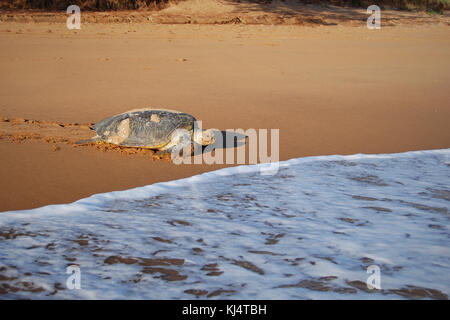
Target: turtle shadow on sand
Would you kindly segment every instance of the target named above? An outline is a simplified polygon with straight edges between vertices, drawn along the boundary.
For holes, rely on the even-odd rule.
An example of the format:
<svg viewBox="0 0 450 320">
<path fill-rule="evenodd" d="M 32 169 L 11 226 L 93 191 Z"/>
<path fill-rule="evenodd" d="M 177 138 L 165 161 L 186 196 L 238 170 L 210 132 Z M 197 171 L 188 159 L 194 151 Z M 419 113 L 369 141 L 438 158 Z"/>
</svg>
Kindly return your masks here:
<svg viewBox="0 0 450 320">
<path fill-rule="evenodd" d="M 222 130 L 214 130 L 215 142 L 208 146 L 203 146 L 203 151 L 217 149 L 223 149 L 240 147 L 245 145 L 246 141 L 247 135 L 237 132 L 229 130 L 224 131 Z"/>
</svg>

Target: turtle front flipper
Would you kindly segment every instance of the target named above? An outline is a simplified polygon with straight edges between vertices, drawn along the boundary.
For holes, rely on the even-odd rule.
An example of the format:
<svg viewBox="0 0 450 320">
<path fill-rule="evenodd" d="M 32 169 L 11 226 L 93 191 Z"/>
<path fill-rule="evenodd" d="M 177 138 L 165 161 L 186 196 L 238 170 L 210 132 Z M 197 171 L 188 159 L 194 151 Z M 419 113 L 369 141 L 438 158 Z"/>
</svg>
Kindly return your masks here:
<svg viewBox="0 0 450 320">
<path fill-rule="evenodd" d="M 175 158 L 190 156 L 192 156 L 193 151 L 193 147 L 192 143 L 188 142 L 184 143 L 181 143 L 172 147 L 164 149 L 160 149 L 155 152 L 155 155 L 163 157 L 163 156 L 167 155 L 171 155 L 172 160 Z M 187 152 L 187 154 L 184 153 Z"/>
<path fill-rule="evenodd" d="M 84 144 L 98 142 L 103 141 L 103 139 L 99 136 L 97 135 L 95 136 L 90 139 L 79 140 L 74 143 L 76 144 Z"/>
<path fill-rule="evenodd" d="M 185 157 L 185 150 L 189 150 L 187 155 L 192 156 L 192 138 L 191 134 L 186 130 L 182 129 L 178 129 L 172 134 L 170 142 L 163 147 L 157 149 L 156 155 L 162 156 L 167 154 L 171 154 L 172 158 L 179 157 L 181 153 Z"/>
</svg>

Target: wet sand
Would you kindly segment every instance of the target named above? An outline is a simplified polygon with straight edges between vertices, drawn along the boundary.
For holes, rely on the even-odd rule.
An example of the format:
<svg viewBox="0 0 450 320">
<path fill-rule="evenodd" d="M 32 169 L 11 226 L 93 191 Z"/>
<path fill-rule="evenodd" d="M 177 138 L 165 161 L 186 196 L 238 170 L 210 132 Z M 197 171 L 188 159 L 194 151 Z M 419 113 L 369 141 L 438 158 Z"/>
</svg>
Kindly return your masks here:
<svg viewBox="0 0 450 320">
<path fill-rule="evenodd" d="M 378 31 L 367 30 L 363 21 L 360 26 L 341 24 L 331 26 L 273 25 L 218 25 L 127 23 L 85 23 L 79 31 L 66 30 L 65 23 L 6 21 L 0 22 L 0 117 L 4 118 L 0 125 L 0 210 L 24 209 L 50 204 L 71 202 L 95 193 L 126 189 L 190 176 L 223 167 L 223 165 L 175 165 L 163 160 L 154 160 L 151 154 L 86 146 L 73 147 L 73 140 L 93 136 L 88 125 L 111 115 L 137 108 L 150 107 L 170 108 L 190 113 L 203 121 L 203 126 L 221 129 L 280 129 L 280 160 L 315 155 L 367 153 L 386 153 L 450 147 L 450 60 L 450 28 L 446 23 L 409 24 L 385 27 Z"/>
</svg>

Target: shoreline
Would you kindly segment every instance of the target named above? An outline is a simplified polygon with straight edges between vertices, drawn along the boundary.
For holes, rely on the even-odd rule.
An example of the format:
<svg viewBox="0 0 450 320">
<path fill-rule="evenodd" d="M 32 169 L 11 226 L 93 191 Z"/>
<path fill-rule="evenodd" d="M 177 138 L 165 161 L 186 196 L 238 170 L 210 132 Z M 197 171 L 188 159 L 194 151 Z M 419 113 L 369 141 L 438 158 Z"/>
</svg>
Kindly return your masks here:
<svg viewBox="0 0 450 320">
<path fill-rule="evenodd" d="M 450 149 L 389 155 L 358 155 L 347 157 L 338 156 L 294 159 L 280 165 L 280 174 L 273 176 L 261 176 L 258 167 L 229 168 L 179 181 L 159 184 L 122 192 L 96 195 L 73 204 L 40 208 L 31 211 L 0 214 L 0 236 L 6 241 L 0 241 L 2 286 L 1 294 L 10 299 L 182 299 L 186 298 L 285 299 L 448 299 L 449 289 L 447 254 L 448 190 L 442 182 L 448 175 Z M 377 291 L 367 290 L 367 270 L 372 268 L 387 270 L 389 277 Z M 78 290 L 66 290 L 73 288 L 60 276 L 68 267 L 82 272 L 83 276 L 78 279 Z"/>
<path fill-rule="evenodd" d="M 102 203 L 112 200 L 111 195 L 118 195 L 117 200 L 125 200 L 129 199 L 135 201 L 152 197 L 156 197 L 163 193 L 171 194 L 171 188 L 180 188 L 190 182 L 195 182 L 197 178 L 211 180 L 215 175 L 219 178 L 225 176 L 233 176 L 241 173 L 245 174 L 258 172 L 261 173 L 264 169 L 262 166 L 266 163 L 259 163 L 255 164 L 238 164 L 234 166 L 225 167 L 214 170 L 202 172 L 194 175 L 172 180 L 164 181 L 159 181 L 151 184 L 125 189 L 92 194 L 84 198 L 78 199 L 72 202 L 53 204 L 53 203 L 38 207 L 6 211 L 0 211 L 0 214 L 10 212 L 26 213 L 31 210 L 35 210 L 40 211 L 46 207 L 57 205 L 64 205 L 65 211 L 72 205 L 80 205 L 95 206 L 94 204 L 98 202 Z M 383 159 L 388 159 L 396 157 L 409 157 L 425 153 L 432 154 L 447 154 L 450 148 L 440 149 L 418 150 L 395 153 L 389 153 L 367 154 L 363 153 L 344 155 L 330 155 L 308 156 L 279 161 L 279 169 L 283 168 L 287 166 L 308 163 L 314 161 L 337 161 L 335 162 L 376 158 Z M 136 191 L 139 193 L 132 193 Z M 450 162 L 446 164 L 450 165 Z"/>
</svg>

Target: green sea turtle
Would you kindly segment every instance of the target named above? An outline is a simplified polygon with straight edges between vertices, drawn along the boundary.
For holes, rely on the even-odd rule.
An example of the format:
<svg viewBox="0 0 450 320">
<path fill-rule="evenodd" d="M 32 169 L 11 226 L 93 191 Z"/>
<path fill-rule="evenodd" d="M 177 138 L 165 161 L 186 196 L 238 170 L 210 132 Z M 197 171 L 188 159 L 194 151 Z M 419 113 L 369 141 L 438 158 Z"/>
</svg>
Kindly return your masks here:
<svg viewBox="0 0 450 320">
<path fill-rule="evenodd" d="M 208 145 L 214 143 L 215 139 L 213 130 L 201 130 L 198 126 L 197 120 L 191 115 L 178 111 L 162 109 L 149 109 L 139 109 L 128 111 L 124 113 L 109 117 L 97 123 L 93 127 L 97 135 L 88 140 L 82 140 L 77 142 L 78 144 L 101 141 L 127 147 L 139 147 L 157 150 L 161 153 L 172 152 L 175 147 L 180 150 L 186 146 L 190 145 L 192 141 L 202 145 Z"/>
</svg>

